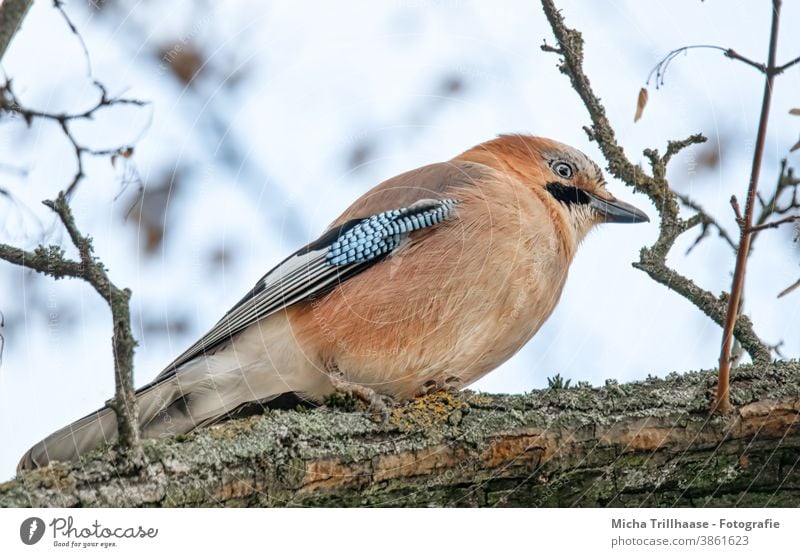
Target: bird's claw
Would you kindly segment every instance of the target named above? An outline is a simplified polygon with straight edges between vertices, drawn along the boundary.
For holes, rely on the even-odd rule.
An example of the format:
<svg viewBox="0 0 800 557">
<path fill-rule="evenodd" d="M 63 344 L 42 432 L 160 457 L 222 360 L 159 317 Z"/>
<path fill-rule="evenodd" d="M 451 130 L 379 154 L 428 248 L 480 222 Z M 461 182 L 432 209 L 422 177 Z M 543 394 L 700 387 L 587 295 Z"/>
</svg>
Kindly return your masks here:
<svg viewBox="0 0 800 557">
<path fill-rule="evenodd" d="M 380 416 L 382 424 L 386 424 L 390 416 L 390 408 L 394 406 L 395 402 L 393 398 L 387 395 L 383 395 L 366 386 L 345 381 L 339 377 L 331 375 L 331 381 L 332 385 L 336 391 L 352 394 L 369 406 L 369 410 L 375 415 Z"/>
<path fill-rule="evenodd" d="M 446 392 L 451 394 L 455 394 L 459 392 L 463 386 L 463 381 L 458 377 L 450 376 L 441 381 L 437 380 L 429 380 L 420 387 L 415 396 L 421 397 L 440 392 Z"/>
</svg>

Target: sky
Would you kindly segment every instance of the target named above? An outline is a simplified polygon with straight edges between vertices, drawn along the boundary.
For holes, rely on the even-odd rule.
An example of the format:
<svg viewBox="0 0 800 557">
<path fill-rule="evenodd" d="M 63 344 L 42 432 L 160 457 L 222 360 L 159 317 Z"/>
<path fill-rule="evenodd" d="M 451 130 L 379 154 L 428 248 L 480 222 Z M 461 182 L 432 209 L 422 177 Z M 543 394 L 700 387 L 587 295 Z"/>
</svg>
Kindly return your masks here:
<svg viewBox="0 0 800 557">
<path fill-rule="evenodd" d="M 448 158 L 499 133 L 520 132 L 550 137 L 577 147 L 605 166 L 601 154 L 581 129 L 590 122 L 584 107 L 541 43 L 554 40 L 537 1 L 254 2 L 112 1 L 101 4 L 70 2 L 65 9 L 85 40 L 91 62 L 51 2 L 36 2 L 1 64 L 24 105 L 52 112 L 84 110 L 97 98 L 92 79 L 103 81 L 111 94 L 150 101 L 147 107 L 113 107 L 74 127 L 75 136 L 95 149 L 136 144 L 131 159 L 86 158 L 86 174 L 71 204 L 79 227 L 91 236 L 115 283 L 132 289 L 136 385 L 143 385 L 206 330 L 271 267 L 316 236 L 361 193 L 399 172 Z M 725 45 L 759 61 L 766 55 L 770 13 L 767 1 L 597 1 L 558 1 L 569 25 L 584 32 L 585 68 L 629 157 L 639 163 L 642 150 L 702 131 L 710 143 L 679 155 L 668 168 L 672 187 L 695 198 L 733 231 L 730 194 L 745 195 L 763 84 L 759 73 L 712 50 L 695 50 L 674 59 L 662 88 L 649 87 L 649 102 L 639 123 L 632 122 L 637 94 L 654 65 L 673 48 L 695 44 Z M 544 387 L 553 374 L 597 385 L 716 366 L 721 330 L 686 301 L 632 267 L 640 249 L 657 238 L 655 218 L 649 225 L 601 225 L 581 246 L 557 309 L 531 342 L 513 358 L 472 387 L 489 392 L 520 392 Z M 99 407 L 113 395 L 109 310 L 95 292 L 79 281 L 54 281 L 0 262 L 0 306 L 4 344 L 0 374 L 0 479 L 12 476 L 20 454 L 45 435 Z M 67 185 L 76 169 L 72 147 L 53 124 L 0 119 L 0 186 L 13 195 L 0 198 L 0 241 L 30 248 L 43 241 L 69 245 L 61 228 L 39 203 Z M 787 229 L 762 234 L 755 247 L 746 284 L 745 308 L 765 342 L 782 344 L 785 357 L 798 357 L 800 292 L 778 300 L 775 295 L 800 276 L 800 255 Z M 800 135 L 800 119 L 787 113 L 800 104 L 800 65 L 777 79 L 761 180 L 767 191 L 777 179 L 779 163 Z M 686 256 L 692 233 L 679 239 L 668 262 L 712 293 L 729 288 L 734 255 L 714 234 Z M 800 4 L 786 2 L 778 60 L 800 55 L 800 37 L 787 24 L 800 18 Z M 609 189 L 620 198 L 657 215 L 646 199 L 610 178 Z M 800 151 L 788 157 L 796 167 Z"/>
</svg>

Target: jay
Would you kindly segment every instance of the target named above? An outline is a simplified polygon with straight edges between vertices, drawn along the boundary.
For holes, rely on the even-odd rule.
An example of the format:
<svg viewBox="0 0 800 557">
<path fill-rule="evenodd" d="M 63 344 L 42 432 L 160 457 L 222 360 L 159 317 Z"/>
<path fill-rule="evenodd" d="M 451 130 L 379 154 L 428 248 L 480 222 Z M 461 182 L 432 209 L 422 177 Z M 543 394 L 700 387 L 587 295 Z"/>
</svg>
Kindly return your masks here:
<svg viewBox="0 0 800 557">
<path fill-rule="evenodd" d="M 292 254 L 265 275 L 213 328 L 166 367 L 152 382 L 137 391 L 142 437 L 151 438 L 186 432 L 227 419 L 248 408 L 264 405 L 288 393 L 318 404 L 336 390 L 349 390 L 382 410 L 386 399 L 403 400 L 443 389 L 466 387 L 506 361 L 535 334 L 556 307 L 578 244 L 595 225 L 605 222 L 636 223 L 650 220 L 643 212 L 609 194 L 600 168 L 580 151 L 549 139 L 524 135 L 504 135 L 471 148 L 450 160 L 411 170 L 385 181 L 359 198 L 316 240 Z M 20 460 L 19 469 L 35 468 L 56 460 L 73 460 L 116 437 L 116 415 L 107 406 L 54 433 L 30 449 Z"/>
</svg>

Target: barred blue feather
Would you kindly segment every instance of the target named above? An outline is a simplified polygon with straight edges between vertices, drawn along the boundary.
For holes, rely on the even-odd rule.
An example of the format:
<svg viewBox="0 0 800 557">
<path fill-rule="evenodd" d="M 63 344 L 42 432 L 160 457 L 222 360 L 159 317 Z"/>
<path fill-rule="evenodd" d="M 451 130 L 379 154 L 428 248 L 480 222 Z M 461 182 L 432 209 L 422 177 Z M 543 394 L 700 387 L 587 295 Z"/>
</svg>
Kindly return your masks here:
<svg viewBox="0 0 800 557">
<path fill-rule="evenodd" d="M 409 233 L 435 225 L 448 218 L 457 202 L 451 198 L 439 201 L 427 200 L 409 207 L 388 211 L 366 218 L 340 236 L 329 248 L 326 257 L 327 263 L 338 266 L 367 262 L 385 255 L 394 250 Z"/>
</svg>

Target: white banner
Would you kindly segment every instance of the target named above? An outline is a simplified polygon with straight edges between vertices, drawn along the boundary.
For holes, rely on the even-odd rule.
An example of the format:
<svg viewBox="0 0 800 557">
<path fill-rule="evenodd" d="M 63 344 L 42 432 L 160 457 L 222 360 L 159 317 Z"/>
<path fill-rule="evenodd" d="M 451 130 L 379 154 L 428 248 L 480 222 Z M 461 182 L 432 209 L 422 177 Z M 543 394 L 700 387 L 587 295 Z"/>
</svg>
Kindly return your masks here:
<svg viewBox="0 0 800 557">
<path fill-rule="evenodd" d="M 6 556 L 43 555 L 105 555 L 109 556 L 178 555 L 218 555 L 229 557 L 257 550 L 263 555 L 316 553 L 334 556 L 377 555 L 413 551 L 429 556 L 439 551 L 443 555 L 540 555 L 549 553 L 573 555 L 580 551 L 593 555 L 747 555 L 796 554 L 800 524 L 800 509 L 791 509 L 451 509 L 1 509 L 0 514 L 0 554 Z"/>
</svg>

